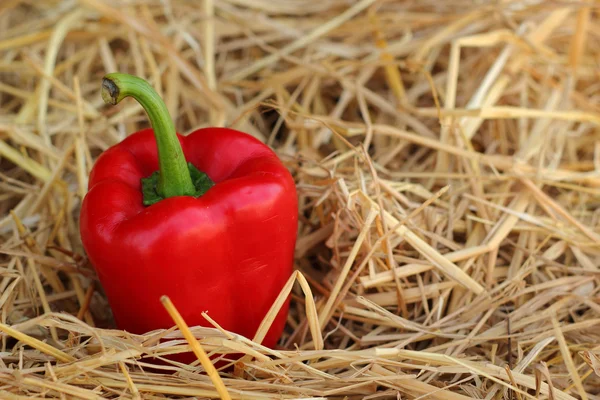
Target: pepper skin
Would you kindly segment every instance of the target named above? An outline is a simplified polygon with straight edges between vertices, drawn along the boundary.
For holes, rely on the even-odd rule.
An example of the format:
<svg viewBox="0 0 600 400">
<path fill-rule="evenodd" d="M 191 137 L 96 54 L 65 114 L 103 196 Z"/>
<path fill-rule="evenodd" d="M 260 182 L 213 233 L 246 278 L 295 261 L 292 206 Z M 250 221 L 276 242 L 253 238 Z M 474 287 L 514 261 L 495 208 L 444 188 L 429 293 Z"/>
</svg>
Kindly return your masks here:
<svg viewBox="0 0 600 400">
<path fill-rule="evenodd" d="M 212 179 L 214 185 L 200 197 L 186 196 L 169 197 L 149 206 L 143 206 L 141 180 L 159 169 L 159 158 L 153 129 L 147 129 L 133 134 L 101 154 L 94 166 L 89 179 L 89 189 L 83 201 L 80 219 L 80 231 L 83 245 L 105 291 L 118 328 L 137 334 L 174 326 L 173 322 L 160 302 L 161 295 L 169 296 L 189 326 L 212 326 L 200 315 L 204 311 L 225 329 L 252 339 L 264 317 L 292 273 L 294 250 L 297 232 L 297 197 L 293 178 L 274 152 L 257 139 L 239 131 L 223 128 L 207 128 L 197 130 L 184 137 L 176 134 L 186 159 Z M 262 343 L 270 348 L 275 346 L 284 328 L 289 305 L 286 301 Z"/>
</svg>

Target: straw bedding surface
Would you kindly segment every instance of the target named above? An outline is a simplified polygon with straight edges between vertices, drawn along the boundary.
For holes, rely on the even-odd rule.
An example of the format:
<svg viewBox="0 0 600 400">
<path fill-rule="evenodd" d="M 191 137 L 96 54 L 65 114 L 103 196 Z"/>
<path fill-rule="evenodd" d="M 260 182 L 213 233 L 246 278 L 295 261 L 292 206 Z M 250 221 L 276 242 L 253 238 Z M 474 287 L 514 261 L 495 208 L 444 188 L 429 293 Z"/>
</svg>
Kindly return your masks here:
<svg viewBox="0 0 600 400">
<path fill-rule="evenodd" d="M 34 1 L 4 0 L 0 4 L 0 338 L 0 398 L 164 398 L 517 399 L 600 399 L 600 306 L 598 270 L 600 263 L 600 35 L 597 2 L 511 1 L 395 1 L 129 0 Z M 133 100 L 108 108 L 99 97 L 101 76 L 113 71 L 127 72 L 147 78 L 163 97 L 181 133 L 208 125 L 229 126 L 248 132 L 271 145 L 290 168 L 298 184 L 300 223 L 288 327 L 275 350 L 215 327 L 191 327 L 192 341 L 185 326 L 136 336 L 114 329 L 106 299 L 82 248 L 78 232 L 78 213 L 91 165 L 101 152 L 147 124 L 146 114 Z M 225 361 L 231 353 L 246 354 L 234 367 L 215 372 L 200 365 L 167 364 L 154 370 L 140 357 L 189 351 L 191 345 Z M 158 344 L 161 337 L 179 339 Z"/>
</svg>

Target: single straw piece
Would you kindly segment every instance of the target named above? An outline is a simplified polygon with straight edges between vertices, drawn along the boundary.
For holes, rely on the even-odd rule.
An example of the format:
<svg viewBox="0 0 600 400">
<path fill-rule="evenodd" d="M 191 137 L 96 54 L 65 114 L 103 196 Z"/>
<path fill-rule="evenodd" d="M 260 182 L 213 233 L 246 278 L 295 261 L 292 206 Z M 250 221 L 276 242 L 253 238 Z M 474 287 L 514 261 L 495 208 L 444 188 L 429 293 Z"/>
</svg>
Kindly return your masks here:
<svg viewBox="0 0 600 400">
<path fill-rule="evenodd" d="M 220 376 L 204 350 L 200 344 L 193 335 L 188 326 L 168 296 L 162 296 L 160 300 L 163 305 L 183 335 L 190 345 L 194 353 L 204 368 L 214 385 L 221 399 L 226 400 L 232 400 Z"/>
<path fill-rule="evenodd" d="M 26 334 L 18 331 L 7 325 L 0 323 L 0 331 L 38 350 L 55 358 L 60 361 L 65 362 L 72 362 L 77 360 L 74 357 L 41 341 Z"/>
</svg>

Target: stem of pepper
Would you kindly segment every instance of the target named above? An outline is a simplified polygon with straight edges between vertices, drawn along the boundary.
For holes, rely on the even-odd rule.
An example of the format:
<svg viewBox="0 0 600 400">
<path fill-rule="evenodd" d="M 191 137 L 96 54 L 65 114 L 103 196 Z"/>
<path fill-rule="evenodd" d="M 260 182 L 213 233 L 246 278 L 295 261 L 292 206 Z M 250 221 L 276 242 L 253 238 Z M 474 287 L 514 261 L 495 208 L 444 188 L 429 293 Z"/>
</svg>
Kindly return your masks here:
<svg viewBox="0 0 600 400">
<path fill-rule="evenodd" d="M 164 198 L 178 196 L 194 195 L 196 191 L 181 146 L 177 137 L 174 124 L 163 101 L 149 83 L 138 77 L 122 73 L 111 73 L 104 76 L 102 83 L 102 97 L 105 103 L 115 105 L 127 97 L 132 97 L 141 104 L 148 115 L 157 143 L 159 163 L 159 178 L 157 188 L 158 194 Z"/>
</svg>

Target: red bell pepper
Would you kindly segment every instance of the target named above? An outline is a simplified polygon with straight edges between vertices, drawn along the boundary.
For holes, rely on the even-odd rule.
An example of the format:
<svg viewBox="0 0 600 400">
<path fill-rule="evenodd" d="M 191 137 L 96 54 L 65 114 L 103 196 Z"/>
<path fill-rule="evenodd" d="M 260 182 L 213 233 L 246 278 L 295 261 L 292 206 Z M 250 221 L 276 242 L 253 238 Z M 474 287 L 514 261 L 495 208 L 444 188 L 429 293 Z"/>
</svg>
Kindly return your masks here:
<svg viewBox="0 0 600 400">
<path fill-rule="evenodd" d="M 152 128 L 135 133 L 100 155 L 91 172 L 88 192 L 83 201 L 80 218 L 80 231 L 83 245 L 105 291 L 117 325 L 120 329 L 138 334 L 175 325 L 159 301 L 162 295 L 169 296 L 189 325 L 210 326 L 200 314 L 204 311 L 225 329 L 252 338 L 271 305 L 292 273 L 298 214 L 296 190 L 292 176 L 272 150 L 250 135 L 232 129 L 218 128 L 199 129 L 186 136 L 178 135 L 163 102 L 146 81 L 130 75 L 115 73 L 104 76 L 101 94 L 106 102 L 115 105 L 128 95 L 137 100 L 148 114 Z M 274 347 L 284 328 L 289 305 L 285 303 L 263 342 L 265 346 Z"/>
</svg>

